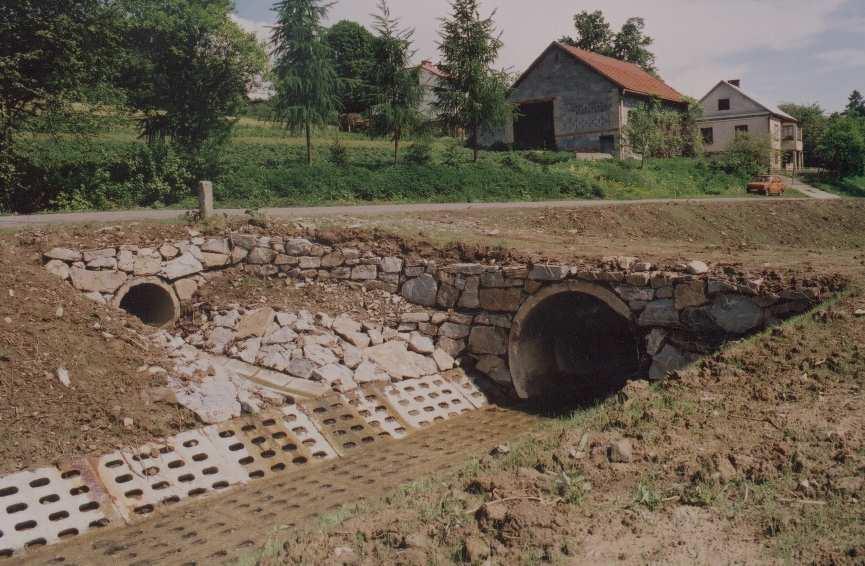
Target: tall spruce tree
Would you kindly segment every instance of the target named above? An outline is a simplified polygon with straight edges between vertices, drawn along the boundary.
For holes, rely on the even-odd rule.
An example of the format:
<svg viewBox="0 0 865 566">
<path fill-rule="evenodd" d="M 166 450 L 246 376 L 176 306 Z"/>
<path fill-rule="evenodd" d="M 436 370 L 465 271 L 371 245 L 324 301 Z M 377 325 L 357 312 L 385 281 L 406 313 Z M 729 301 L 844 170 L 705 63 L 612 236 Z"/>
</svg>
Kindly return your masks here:
<svg viewBox="0 0 865 566">
<path fill-rule="evenodd" d="M 478 160 L 479 138 L 481 127 L 495 127 L 503 125 L 511 115 L 511 106 L 507 101 L 507 88 L 505 74 L 492 68 L 503 44 L 496 30 L 493 19 L 494 13 L 485 18 L 480 17 L 479 0 L 452 0 L 451 5 L 451 16 L 441 20 L 441 25 L 439 49 L 442 56 L 440 67 L 444 73 L 442 84 L 436 88 L 437 100 L 435 104 L 441 122 L 450 127 L 462 128 L 469 133 L 469 140 L 473 150 L 474 162 Z"/>
<path fill-rule="evenodd" d="M 277 22 L 272 35 L 272 42 L 274 46 L 276 99 L 274 111 L 278 121 L 293 130 L 304 129 L 306 141 L 306 164 L 312 163 L 312 128 L 333 122 L 337 117 L 340 107 L 340 82 L 334 67 L 330 49 L 324 40 L 325 30 L 321 23 L 331 5 L 318 0 L 283 0 L 274 5 L 277 16 Z"/>
<path fill-rule="evenodd" d="M 375 65 L 371 74 L 371 84 L 375 90 L 374 103 L 370 110 L 371 123 L 374 131 L 389 134 L 394 142 L 394 165 L 398 162 L 400 143 L 404 136 L 418 127 L 424 119 L 418 109 L 422 96 L 422 90 L 419 79 L 419 68 L 410 66 L 412 54 L 411 48 L 414 29 L 401 29 L 399 19 L 393 17 L 385 0 L 380 0 L 378 7 L 380 12 L 374 16 L 375 24 L 374 28 L 377 33 L 375 49 Z"/>
</svg>

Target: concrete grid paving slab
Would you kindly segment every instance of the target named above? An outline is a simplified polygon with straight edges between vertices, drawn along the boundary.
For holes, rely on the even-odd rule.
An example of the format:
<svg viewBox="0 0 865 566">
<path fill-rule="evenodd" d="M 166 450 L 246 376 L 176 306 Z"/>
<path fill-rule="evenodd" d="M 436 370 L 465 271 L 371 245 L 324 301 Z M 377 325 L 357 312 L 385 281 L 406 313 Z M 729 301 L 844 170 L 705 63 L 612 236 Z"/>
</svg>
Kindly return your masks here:
<svg viewBox="0 0 865 566">
<path fill-rule="evenodd" d="M 214 445 L 202 430 L 185 432 L 160 442 L 149 443 L 135 450 L 124 449 L 100 457 L 97 461 L 97 470 L 107 490 L 117 505 L 122 516 L 128 521 L 150 514 L 159 506 L 173 504 L 187 498 L 222 490 L 247 480 L 243 468 L 231 459 L 223 447 Z"/>
<path fill-rule="evenodd" d="M 319 427 L 310 417 L 304 409 L 295 402 L 281 407 L 279 411 L 288 429 L 295 434 L 316 460 L 326 460 L 339 457 L 337 451 L 325 437 Z"/>
<path fill-rule="evenodd" d="M 390 437 L 389 433 L 378 427 L 372 426 L 352 405 L 347 398 L 340 394 L 334 394 L 315 400 L 304 400 L 299 402 L 300 406 L 308 412 L 319 426 L 320 429 L 340 456 L 344 456 L 362 446 L 370 445 Z"/>
<path fill-rule="evenodd" d="M 481 408 L 489 405 L 490 403 L 487 393 L 491 387 L 489 381 L 479 377 L 466 375 L 464 372 L 450 379 L 458 388 L 458 389 L 474 408 Z"/>
<path fill-rule="evenodd" d="M 312 450 L 288 426 L 281 413 L 275 411 L 254 417 L 249 417 L 206 428 L 204 432 L 211 442 L 222 451 L 223 455 L 242 469 L 245 477 L 244 481 L 259 479 L 310 464 L 317 460 L 327 459 L 327 453 L 316 450 L 317 456 L 313 456 Z"/>
<path fill-rule="evenodd" d="M 348 401 L 371 426 L 379 428 L 395 439 L 401 439 L 408 435 L 408 424 L 401 419 L 394 409 L 389 406 L 382 393 L 373 386 L 364 386 L 348 394 Z"/>
<path fill-rule="evenodd" d="M 451 381 L 439 375 L 430 376 L 407 380 L 384 387 L 382 391 L 385 398 L 404 421 L 416 428 L 425 428 L 437 422 L 451 418 L 474 408 L 471 402 L 462 394 L 458 385 Z"/>
<path fill-rule="evenodd" d="M 102 489 L 92 469 L 85 461 L 79 460 L 57 468 L 49 467 L 16 473 L 0 478 L 0 558 L 10 556 L 25 548 L 50 544 L 82 534 L 92 529 L 106 526 L 113 522 L 120 522 L 115 509 L 107 495 Z"/>
</svg>

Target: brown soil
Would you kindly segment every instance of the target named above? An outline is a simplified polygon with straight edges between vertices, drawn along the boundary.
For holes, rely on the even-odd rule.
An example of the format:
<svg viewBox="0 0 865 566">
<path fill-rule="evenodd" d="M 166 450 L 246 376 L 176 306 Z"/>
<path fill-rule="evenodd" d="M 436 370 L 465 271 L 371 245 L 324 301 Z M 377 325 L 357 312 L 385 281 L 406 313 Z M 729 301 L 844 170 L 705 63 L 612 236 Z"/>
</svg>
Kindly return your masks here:
<svg viewBox="0 0 865 566">
<path fill-rule="evenodd" d="M 92 302 L 42 268 L 39 253 L 33 245 L 20 245 L 14 238 L 0 238 L 0 380 L 3 401 L 0 405 L 0 473 L 47 464 L 71 457 L 102 452 L 187 428 L 192 422 L 192 414 L 156 400 L 164 379 L 137 371 L 139 367 L 162 362 L 159 351 L 146 350 L 140 334 L 149 331 L 133 320 Z M 56 373 L 60 367 L 68 370 L 71 382 L 69 387 L 62 385 Z M 132 418 L 132 426 L 123 426 L 126 418 Z"/>
<path fill-rule="evenodd" d="M 217 309 L 236 304 L 249 308 L 265 304 L 273 308 L 288 311 L 307 310 L 313 313 L 325 313 L 333 317 L 346 313 L 357 321 L 372 320 L 380 323 L 386 320 L 395 321 L 400 307 L 391 302 L 391 295 L 385 291 L 365 289 L 362 285 L 336 282 L 311 283 L 298 287 L 293 280 L 275 278 L 265 279 L 249 274 L 240 269 L 232 268 L 211 280 L 199 293 L 196 301 Z"/>
</svg>

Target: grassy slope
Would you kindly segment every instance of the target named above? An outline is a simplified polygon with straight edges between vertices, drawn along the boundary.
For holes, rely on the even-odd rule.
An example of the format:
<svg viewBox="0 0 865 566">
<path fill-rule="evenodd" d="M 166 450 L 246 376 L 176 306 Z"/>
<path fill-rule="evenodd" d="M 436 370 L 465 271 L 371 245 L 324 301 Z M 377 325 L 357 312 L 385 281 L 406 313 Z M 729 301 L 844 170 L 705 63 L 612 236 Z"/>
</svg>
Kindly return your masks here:
<svg viewBox="0 0 865 566">
<path fill-rule="evenodd" d="M 479 164 L 471 164 L 469 151 L 456 145 L 453 140 L 441 139 L 433 141 L 433 161 L 425 165 L 405 163 L 396 167 L 391 165 L 392 145 L 386 141 L 371 140 L 359 135 L 341 135 L 340 141 L 348 149 L 348 165 L 336 166 L 328 159 L 334 138 L 318 137 L 315 141 L 316 163 L 310 168 L 302 167 L 303 141 L 277 129 L 249 120 L 239 123 L 228 157 L 230 173 L 216 187 L 223 201 L 232 202 L 253 195 L 269 204 L 322 203 L 395 201 L 399 202 L 533 200 L 580 198 L 636 199 L 744 195 L 741 180 L 699 168 L 693 160 L 682 159 L 651 162 L 644 170 L 635 162 L 577 162 L 568 153 L 510 152 L 482 152 Z"/>
<path fill-rule="evenodd" d="M 849 177 L 840 180 L 829 177 L 821 176 L 810 176 L 805 180 L 822 190 L 843 196 L 854 197 L 865 197 L 865 176 Z"/>
<path fill-rule="evenodd" d="M 404 143 L 400 165 L 392 165 L 392 145 L 385 140 L 371 140 L 359 134 L 340 134 L 340 143 L 347 149 L 347 163 L 337 165 L 330 160 L 336 132 L 324 132 L 315 138 L 315 163 L 310 167 L 305 166 L 303 140 L 265 123 L 245 118 L 239 121 L 214 181 L 218 206 L 251 207 L 376 202 L 467 202 L 605 198 L 630 199 L 721 196 L 743 196 L 743 180 L 710 170 L 692 159 L 653 160 L 642 170 L 637 162 L 578 162 L 567 153 L 519 152 L 482 152 L 479 164 L 472 164 L 470 151 L 447 138 L 432 141 L 432 160 L 424 165 L 407 161 L 413 142 Z M 155 191 L 138 181 L 125 181 L 125 158 L 139 143 L 132 129 L 117 128 L 86 144 L 74 139 L 32 140 L 29 149 L 35 160 L 54 172 L 41 184 L 71 187 L 77 198 L 60 199 L 61 208 L 76 209 L 170 205 L 185 206 L 193 204 L 192 196 L 173 202 L 164 200 L 165 188 Z"/>
</svg>

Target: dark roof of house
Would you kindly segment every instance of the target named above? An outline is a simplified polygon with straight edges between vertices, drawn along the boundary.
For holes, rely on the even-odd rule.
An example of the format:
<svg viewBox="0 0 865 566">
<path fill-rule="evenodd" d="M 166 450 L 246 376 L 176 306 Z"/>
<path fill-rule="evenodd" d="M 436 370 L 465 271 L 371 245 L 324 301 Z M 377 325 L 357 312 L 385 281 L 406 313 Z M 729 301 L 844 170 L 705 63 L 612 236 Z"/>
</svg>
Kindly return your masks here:
<svg viewBox="0 0 865 566">
<path fill-rule="evenodd" d="M 684 96 L 660 79 L 652 75 L 637 65 L 560 43 L 555 41 L 544 53 L 551 48 L 559 48 L 572 57 L 591 68 L 621 88 L 634 93 L 654 97 L 673 102 L 684 102 Z M 540 61 L 543 56 L 543 53 L 516 82 L 515 86 L 521 82 L 534 68 Z"/>
</svg>

